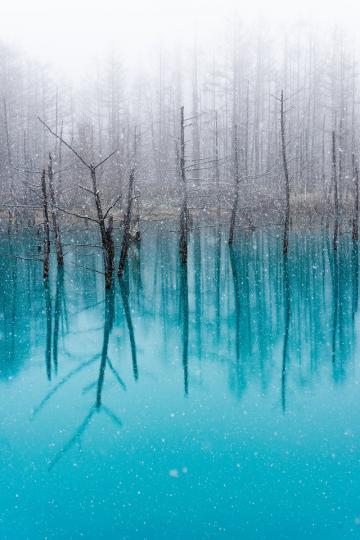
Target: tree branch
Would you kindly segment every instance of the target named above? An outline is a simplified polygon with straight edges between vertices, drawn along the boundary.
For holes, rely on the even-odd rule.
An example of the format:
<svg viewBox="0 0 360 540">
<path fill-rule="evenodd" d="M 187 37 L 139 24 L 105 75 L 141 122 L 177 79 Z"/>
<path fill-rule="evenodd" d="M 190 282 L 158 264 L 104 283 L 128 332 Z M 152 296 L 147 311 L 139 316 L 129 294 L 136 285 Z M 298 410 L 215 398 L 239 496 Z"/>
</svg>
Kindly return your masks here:
<svg viewBox="0 0 360 540">
<path fill-rule="evenodd" d="M 104 215 L 104 220 L 105 220 L 110 211 L 113 209 L 122 197 L 122 194 L 120 194 L 110 206 L 106 211 Z"/>
<path fill-rule="evenodd" d="M 96 169 L 103 164 L 109 159 L 117 152 L 118 152 L 118 149 L 115 150 L 104 159 L 100 162 L 94 166 L 94 169 Z"/>
<path fill-rule="evenodd" d="M 52 135 L 53 135 L 59 140 L 69 149 L 73 152 L 76 156 L 86 167 L 90 169 L 90 165 L 83 159 L 75 149 L 60 136 L 55 132 L 38 116 L 38 120 L 43 124 L 43 126 L 47 128 Z"/>
<path fill-rule="evenodd" d="M 65 213 L 69 215 L 83 219 L 89 220 L 99 224 L 99 222 L 97 219 L 87 216 L 81 215 L 75 212 L 71 212 L 64 209 L 55 205 L 54 204 L 54 208 Z"/>
</svg>

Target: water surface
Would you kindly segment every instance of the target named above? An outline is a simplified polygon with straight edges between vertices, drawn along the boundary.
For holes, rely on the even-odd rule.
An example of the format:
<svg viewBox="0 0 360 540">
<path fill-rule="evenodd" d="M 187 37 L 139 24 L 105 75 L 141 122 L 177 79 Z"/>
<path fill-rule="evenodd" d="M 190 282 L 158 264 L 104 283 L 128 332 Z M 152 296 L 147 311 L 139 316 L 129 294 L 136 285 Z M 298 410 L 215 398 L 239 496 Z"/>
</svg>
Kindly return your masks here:
<svg viewBox="0 0 360 540">
<path fill-rule="evenodd" d="M 246 539 L 348 539 L 360 536 L 360 461 L 358 259 L 357 247 L 345 235 L 335 255 L 327 235 L 292 234 L 288 259 L 282 258 L 281 241 L 276 232 L 241 234 L 231 251 L 214 227 L 193 232 L 187 268 L 179 265 L 176 233 L 154 226 L 145 231 L 140 249 L 132 251 L 125 280 L 105 295 L 101 270 L 100 254 L 84 247 L 68 248 L 65 273 L 53 271 L 49 285 L 43 285 L 41 263 L 8 258 L 1 259 L 0 308 L 0 539 L 200 539 L 213 538 Z M 14 253 L 27 254 L 30 242 L 21 236 L 10 246 Z M 85 243 L 90 239 L 72 235 L 66 242 Z M 1 252 L 9 252 L 8 239 L 1 239 Z"/>
</svg>

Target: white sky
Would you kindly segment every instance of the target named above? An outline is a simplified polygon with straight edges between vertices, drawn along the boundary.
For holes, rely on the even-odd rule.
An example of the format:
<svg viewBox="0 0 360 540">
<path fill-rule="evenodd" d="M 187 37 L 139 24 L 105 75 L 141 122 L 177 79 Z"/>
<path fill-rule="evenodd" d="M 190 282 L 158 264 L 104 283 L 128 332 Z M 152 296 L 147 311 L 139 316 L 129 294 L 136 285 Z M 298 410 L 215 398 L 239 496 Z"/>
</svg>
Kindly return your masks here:
<svg viewBox="0 0 360 540">
<path fill-rule="evenodd" d="M 148 49 L 160 43 L 165 47 L 191 34 L 195 25 L 199 33 L 211 38 L 212 32 L 223 25 L 225 21 L 230 19 L 235 11 L 246 21 L 260 18 L 265 21 L 285 23 L 290 20 L 299 20 L 312 23 L 321 32 L 337 23 L 355 34 L 360 14 L 360 0 L 155 0 L 0 0 L 0 39 L 18 46 L 26 51 L 32 57 L 53 65 L 55 69 L 59 69 L 70 77 L 76 77 L 94 57 L 98 57 L 112 48 L 119 50 L 125 59 L 136 59 L 139 52 L 143 57 Z"/>
</svg>

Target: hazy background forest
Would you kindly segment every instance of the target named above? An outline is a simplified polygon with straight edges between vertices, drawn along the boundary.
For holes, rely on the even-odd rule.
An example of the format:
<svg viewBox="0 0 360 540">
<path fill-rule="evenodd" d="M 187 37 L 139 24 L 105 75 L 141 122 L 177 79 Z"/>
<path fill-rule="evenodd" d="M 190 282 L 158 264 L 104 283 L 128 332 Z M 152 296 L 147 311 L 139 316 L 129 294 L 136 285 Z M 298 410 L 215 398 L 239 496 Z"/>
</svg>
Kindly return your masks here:
<svg viewBox="0 0 360 540">
<path fill-rule="evenodd" d="M 324 29 L 311 22 L 292 21 L 288 24 L 275 23 L 260 14 L 257 20 L 242 19 L 240 10 L 220 19 L 204 33 L 200 10 L 194 22 L 191 18 L 183 39 L 180 32 L 170 41 L 163 38 L 146 52 L 146 35 L 141 56 L 128 53 L 132 46 L 112 43 L 102 55 L 93 58 L 75 75 L 32 57 L 30 53 L 3 41 L 0 56 L 0 171 L 3 223 L 7 222 L 9 208 L 14 213 L 18 226 L 26 226 L 42 221 L 41 170 L 48 167 L 49 151 L 52 155 L 56 198 L 60 220 L 65 223 L 71 219 L 62 209 L 92 216 L 93 204 L 86 167 L 39 122 L 39 117 L 78 152 L 87 163 L 97 163 L 115 151 L 114 155 L 99 169 L 98 186 L 105 208 L 115 203 L 112 212 L 116 221 L 122 219 L 131 168 L 135 164 L 134 200 L 141 219 L 175 217 L 179 214 L 181 183 L 179 179 L 180 109 L 184 105 L 185 127 L 185 165 L 190 211 L 193 217 L 202 216 L 220 205 L 222 218 L 230 214 L 234 196 L 234 180 L 238 175 L 240 195 L 238 225 L 251 226 L 269 213 L 271 222 L 276 223 L 284 206 L 284 184 L 280 131 L 280 94 L 284 92 L 287 155 L 290 180 L 292 210 L 324 216 L 332 210 L 332 130 L 336 137 L 336 154 L 340 204 L 343 213 L 352 213 L 354 188 L 354 157 L 358 155 L 359 139 L 358 52 L 350 33 L 333 24 Z M 71 51 L 66 49 L 66 25 L 63 38 L 54 36 L 55 40 L 65 40 L 65 53 L 71 57 Z M 186 18 L 179 22 L 180 29 Z"/>
</svg>

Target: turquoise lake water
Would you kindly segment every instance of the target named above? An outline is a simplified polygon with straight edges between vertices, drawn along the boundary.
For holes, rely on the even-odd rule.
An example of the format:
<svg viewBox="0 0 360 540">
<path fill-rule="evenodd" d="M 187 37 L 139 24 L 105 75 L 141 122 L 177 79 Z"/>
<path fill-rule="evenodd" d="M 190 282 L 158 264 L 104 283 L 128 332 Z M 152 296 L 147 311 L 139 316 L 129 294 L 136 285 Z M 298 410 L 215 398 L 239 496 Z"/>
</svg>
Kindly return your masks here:
<svg viewBox="0 0 360 540">
<path fill-rule="evenodd" d="M 345 234 L 335 255 L 326 235 L 292 234 L 288 259 L 283 258 L 280 238 L 276 232 L 240 234 L 232 250 L 214 228 L 203 228 L 192 234 L 187 268 L 179 265 L 176 226 L 163 229 L 153 226 L 144 232 L 140 249 L 132 252 L 125 280 L 105 295 L 102 275 L 90 269 L 102 270 L 100 256 L 81 246 L 68 250 L 64 274 L 53 272 L 48 287 L 43 284 L 41 263 L 3 257 L 0 262 L 0 536 L 1 540 L 80 539 L 291 539 L 342 540 L 360 538 L 360 422 L 358 276 L 358 249 Z M 31 246 L 21 237 L 10 248 L 25 257 Z M 9 252 L 6 237 L 1 242 L 1 252 Z"/>
</svg>

